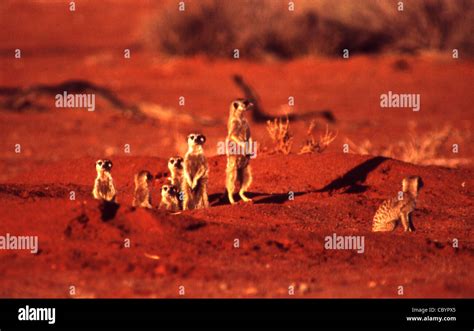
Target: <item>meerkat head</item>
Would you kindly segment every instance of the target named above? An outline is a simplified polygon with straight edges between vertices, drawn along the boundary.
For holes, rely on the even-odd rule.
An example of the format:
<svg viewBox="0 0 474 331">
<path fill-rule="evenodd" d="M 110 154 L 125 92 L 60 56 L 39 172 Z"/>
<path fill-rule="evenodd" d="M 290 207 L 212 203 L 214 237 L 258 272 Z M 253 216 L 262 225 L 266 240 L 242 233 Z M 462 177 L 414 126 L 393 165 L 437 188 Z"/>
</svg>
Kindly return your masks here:
<svg viewBox="0 0 474 331">
<path fill-rule="evenodd" d="M 189 134 L 187 138 L 188 146 L 190 149 L 194 149 L 196 147 L 203 147 L 201 146 L 205 143 L 206 139 L 204 135 L 197 133 L 191 133 L 193 134 Z"/>
<path fill-rule="evenodd" d="M 231 109 L 231 113 L 240 115 L 244 113 L 246 111 L 250 109 L 253 105 L 253 103 L 246 99 L 237 99 L 232 102 L 230 107 Z"/>
<path fill-rule="evenodd" d="M 162 197 L 166 198 L 167 197 L 172 196 L 170 197 L 176 196 L 178 192 L 177 191 L 175 187 L 171 185 L 166 184 L 164 185 L 163 185 L 161 189 L 161 193 Z"/>
<path fill-rule="evenodd" d="M 104 160 L 100 159 L 96 161 L 96 170 L 98 174 L 100 174 L 106 172 L 110 172 L 112 168 L 113 164 L 110 160 Z"/>
<path fill-rule="evenodd" d="M 153 180 L 153 176 L 150 172 L 146 170 L 141 170 L 143 171 L 138 172 L 135 176 L 136 185 L 141 185 L 145 184 L 149 185 Z"/>
<path fill-rule="evenodd" d="M 402 182 L 402 188 L 403 192 L 409 192 L 414 195 L 417 196 L 419 191 L 424 185 L 423 181 L 422 181 L 421 177 L 417 176 L 411 176 L 404 178 Z"/>
<path fill-rule="evenodd" d="M 171 157 L 168 162 L 168 167 L 170 171 L 181 170 L 183 169 L 183 158 L 178 156 L 176 157 Z"/>
</svg>

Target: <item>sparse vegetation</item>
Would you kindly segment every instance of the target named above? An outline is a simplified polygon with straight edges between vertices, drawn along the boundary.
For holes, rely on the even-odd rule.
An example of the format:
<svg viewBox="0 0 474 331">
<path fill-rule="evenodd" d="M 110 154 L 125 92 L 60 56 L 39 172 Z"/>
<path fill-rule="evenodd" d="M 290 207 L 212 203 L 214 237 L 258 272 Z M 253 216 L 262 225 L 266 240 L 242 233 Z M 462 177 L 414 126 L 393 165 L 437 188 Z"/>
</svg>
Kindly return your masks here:
<svg viewBox="0 0 474 331">
<path fill-rule="evenodd" d="M 299 154 L 313 153 L 316 152 L 321 153 L 336 139 L 338 132 L 329 131 L 329 127 L 327 124 L 324 134 L 320 135 L 319 139 L 315 138 L 316 125 L 316 121 L 312 120 L 309 126 L 307 133 L 308 138 L 305 143 L 300 150 Z"/>
<path fill-rule="evenodd" d="M 357 154 L 368 155 L 379 155 L 396 159 L 415 164 L 424 165 L 433 165 L 449 167 L 456 167 L 471 163 L 470 159 L 466 158 L 448 157 L 448 155 L 456 156 L 453 152 L 453 144 L 461 142 L 469 138 L 470 134 L 469 132 L 461 134 L 459 130 L 454 129 L 450 126 L 446 125 L 442 128 L 423 134 L 419 134 L 416 129 L 416 125 L 413 121 L 409 126 L 409 138 L 405 140 L 400 140 L 398 143 L 383 147 L 377 148 L 367 139 L 358 144 L 356 144 L 347 138 L 350 150 Z"/>
<path fill-rule="evenodd" d="M 281 118 L 275 118 L 273 121 L 269 120 L 267 122 L 267 130 L 273 142 L 274 146 L 274 152 L 278 153 L 289 154 L 291 150 L 293 142 L 293 135 L 289 131 L 289 125 L 290 123 L 287 115 L 285 121 Z"/>
<path fill-rule="evenodd" d="M 423 0 L 404 3 L 403 11 L 398 11 L 398 2 L 389 0 L 383 1 L 372 0 L 358 1 L 338 0 L 303 0 L 296 2 L 295 11 L 288 11 L 288 1 L 280 0 L 188 0 L 185 11 L 178 11 L 176 1 L 171 1 L 154 21 L 148 32 L 148 41 L 162 52 L 171 55 L 205 55 L 211 57 L 231 57 L 233 49 L 239 49 L 241 56 L 248 58 L 276 57 L 286 59 L 313 54 L 340 56 L 343 49 L 349 49 L 353 53 L 374 53 L 382 51 L 407 52 L 411 53 L 422 50 L 450 51 L 455 47 L 464 55 L 474 55 L 474 44 L 471 37 L 474 31 L 474 2 L 467 0 Z"/>
</svg>

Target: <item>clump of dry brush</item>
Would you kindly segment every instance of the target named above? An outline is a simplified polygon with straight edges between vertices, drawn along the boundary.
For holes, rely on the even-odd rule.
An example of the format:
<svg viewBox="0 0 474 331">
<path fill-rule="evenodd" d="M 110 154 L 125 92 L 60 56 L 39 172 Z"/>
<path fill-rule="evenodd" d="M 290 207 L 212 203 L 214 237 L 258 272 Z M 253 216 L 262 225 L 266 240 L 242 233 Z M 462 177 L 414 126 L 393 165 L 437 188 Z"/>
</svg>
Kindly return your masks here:
<svg viewBox="0 0 474 331">
<path fill-rule="evenodd" d="M 287 115 L 286 118 L 275 118 L 272 122 L 271 120 L 267 121 L 267 130 L 274 146 L 273 152 L 285 154 L 289 154 L 293 145 L 293 135 L 289 130 L 290 123 Z M 316 153 L 322 153 L 336 138 L 338 133 L 336 132 L 330 131 L 328 125 L 326 125 L 326 129 L 324 133 L 316 137 L 315 133 L 317 125 L 315 120 L 312 120 L 307 131 L 307 138 L 304 144 L 301 148 L 298 154 Z"/>
<path fill-rule="evenodd" d="M 272 121 L 270 120 L 267 121 L 267 125 L 266 127 L 270 137 L 274 145 L 274 152 L 278 153 L 289 154 L 291 150 L 293 143 L 293 135 L 289 131 L 289 125 L 290 123 L 287 115 L 284 121 L 282 118 L 276 118 Z"/>
<path fill-rule="evenodd" d="M 463 165 L 469 164 L 471 160 L 467 158 L 463 158 L 455 157 L 456 153 L 456 145 L 470 137 L 470 133 L 466 132 L 462 133 L 458 130 L 454 129 L 448 124 L 443 127 L 426 133 L 419 133 L 415 123 L 411 122 L 408 129 L 409 133 L 407 139 L 399 141 L 388 146 L 375 147 L 370 140 L 366 139 L 359 144 L 356 144 L 347 138 L 350 150 L 357 154 L 368 155 L 379 155 L 396 159 L 415 164 L 424 165 L 434 165 L 454 168 Z"/>
<path fill-rule="evenodd" d="M 317 138 L 315 137 L 316 125 L 316 121 L 312 120 L 308 129 L 307 134 L 308 138 L 303 146 L 299 152 L 299 154 L 313 153 L 316 152 L 321 153 L 337 138 L 338 132 L 329 131 L 329 127 L 326 123 L 326 129 L 324 133 Z"/>
</svg>

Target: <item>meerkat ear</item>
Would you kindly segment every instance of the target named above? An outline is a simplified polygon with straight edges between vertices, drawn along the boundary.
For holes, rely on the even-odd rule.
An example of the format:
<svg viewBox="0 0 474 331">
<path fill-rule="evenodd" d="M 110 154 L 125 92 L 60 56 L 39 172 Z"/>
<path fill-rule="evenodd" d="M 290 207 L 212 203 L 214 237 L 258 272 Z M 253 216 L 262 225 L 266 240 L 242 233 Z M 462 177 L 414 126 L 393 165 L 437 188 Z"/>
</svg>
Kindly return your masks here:
<svg viewBox="0 0 474 331">
<path fill-rule="evenodd" d="M 237 109 L 238 108 L 238 104 L 239 103 L 235 102 L 233 104 L 234 109 Z"/>
</svg>

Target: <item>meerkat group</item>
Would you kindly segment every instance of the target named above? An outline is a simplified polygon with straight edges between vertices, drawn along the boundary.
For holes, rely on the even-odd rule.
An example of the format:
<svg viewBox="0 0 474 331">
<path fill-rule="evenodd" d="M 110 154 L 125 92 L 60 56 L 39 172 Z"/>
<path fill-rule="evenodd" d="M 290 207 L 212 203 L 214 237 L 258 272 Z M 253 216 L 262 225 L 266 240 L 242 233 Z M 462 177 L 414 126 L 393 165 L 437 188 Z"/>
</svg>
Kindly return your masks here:
<svg viewBox="0 0 474 331">
<path fill-rule="evenodd" d="M 168 159 L 168 168 L 171 174 L 168 178 L 168 184 L 164 184 L 161 189 L 161 200 L 159 207 L 170 211 L 189 210 L 209 207 L 209 202 L 207 189 L 209 174 L 209 168 L 203 147 L 206 141 L 206 137 L 199 133 L 192 133 L 187 136 L 188 149 L 184 157 L 175 156 Z M 226 147 L 227 164 L 225 185 L 229 202 L 235 205 L 234 192 L 238 187 L 240 199 L 245 202 L 253 201 L 244 194 L 252 183 L 252 173 L 250 165 L 251 154 L 248 147 L 252 145 L 252 139 L 249 124 L 245 116 L 246 112 L 251 109 L 253 103 L 244 99 L 237 99 L 231 102 L 228 118 L 226 144 L 235 144 L 241 152 L 231 153 Z M 410 232 L 414 230 L 411 214 L 415 209 L 419 191 L 424 185 L 420 176 L 410 176 L 403 179 L 401 193 L 398 197 L 384 201 L 377 210 L 373 218 L 372 231 L 376 232 L 393 231 L 399 219 L 402 223 L 404 230 Z M 115 202 L 116 192 L 111 174 L 112 164 L 111 160 L 97 160 L 96 165 L 97 175 L 92 193 L 95 199 Z M 150 188 L 154 178 L 148 170 L 142 170 L 134 176 L 135 188 L 134 198 L 132 203 L 133 207 L 152 208 Z"/>
<path fill-rule="evenodd" d="M 209 168 L 203 147 L 207 138 L 201 133 L 192 133 L 187 136 L 188 149 L 184 157 L 177 156 L 171 157 L 168 161 L 168 168 L 170 172 L 168 183 L 163 185 L 161 189 L 161 201 L 158 207 L 172 211 L 199 209 L 209 207 L 209 202 L 207 189 L 209 174 Z M 239 195 L 244 202 L 252 201 L 245 194 L 252 181 L 252 176 L 249 164 L 251 154 L 235 154 L 227 152 L 226 185 L 230 204 L 236 203 L 233 197 L 234 189 L 239 186 Z M 245 117 L 245 113 L 252 105 L 248 100 L 236 99 L 231 104 L 227 130 L 227 142 L 236 144 L 242 151 L 247 151 L 251 138 L 249 125 Z M 93 195 L 95 199 L 110 201 L 115 201 L 116 192 L 113 183 L 111 172 L 112 164 L 111 160 L 98 160 L 96 164 L 97 176 L 94 186 Z M 154 178 L 148 170 L 142 170 L 134 176 L 135 189 L 132 207 L 152 208 L 150 189 Z"/>
</svg>

